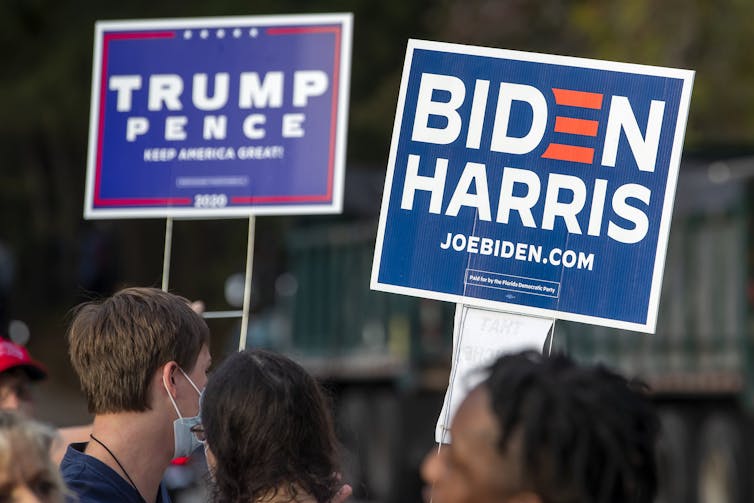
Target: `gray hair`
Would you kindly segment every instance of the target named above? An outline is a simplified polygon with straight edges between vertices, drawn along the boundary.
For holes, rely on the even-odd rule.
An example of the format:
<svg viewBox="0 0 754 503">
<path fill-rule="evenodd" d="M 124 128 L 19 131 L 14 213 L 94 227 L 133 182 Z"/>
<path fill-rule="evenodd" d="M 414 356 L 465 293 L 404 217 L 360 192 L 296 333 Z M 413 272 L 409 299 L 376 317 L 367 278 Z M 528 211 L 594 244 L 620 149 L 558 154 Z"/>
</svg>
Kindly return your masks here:
<svg viewBox="0 0 754 503">
<path fill-rule="evenodd" d="M 0 415 L 0 473 L 9 473 L 14 463 L 14 458 L 21 456 L 26 459 L 36 458 L 48 470 L 49 482 L 53 485 L 52 492 L 61 503 L 65 500 L 63 496 L 68 494 L 62 481 L 59 471 L 50 458 L 50 451 L 52 444 L 56 437 L 56 432 L 48 426 L 41 423 L 24 417 L 13 411 L 1 410 Z"/>
</svg>

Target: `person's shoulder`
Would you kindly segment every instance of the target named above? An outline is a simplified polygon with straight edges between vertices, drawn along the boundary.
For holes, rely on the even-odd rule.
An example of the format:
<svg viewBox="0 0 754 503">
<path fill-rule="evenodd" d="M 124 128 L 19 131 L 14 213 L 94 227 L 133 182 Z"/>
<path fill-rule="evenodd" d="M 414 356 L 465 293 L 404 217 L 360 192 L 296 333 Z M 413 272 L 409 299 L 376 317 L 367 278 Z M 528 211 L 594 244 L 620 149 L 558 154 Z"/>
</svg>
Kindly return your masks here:
<svg viewBox="0 0 754 503">
<path fill-rule="evenodd" d="M 79 473 L 87 467 L 86 456 L 83 451 L 86 446 L 86 443 L 73 443 L 68 445 L 64 455 L 60 463 L 60 469 L 65 479 L 66 473 L 72 474 L 75 473 Z"/>
<path fill-rule="evenodd" d="M 82 466 L 64 476 L 64 480 L 69 490 L 75 495 L 74 500 L 78 503 L 111 503 L 115 502 L 128 503 L 142 503 L 140 495 L 134 491 L 125 491 L 111 480 L 103 479 L 100 474 L 84 466 Z"/>
<path fill-rule="evenodd" d="M 71 492 L 75 494 L 77 503 L 90 503 L 133 502 L 137 503 L 141 501 L 140 496 L 116 473 L 97 459 L 83 453 L 85 444 L 70 444 L 61 463 L 61 474 L 66 485 Z"/>
</svg>

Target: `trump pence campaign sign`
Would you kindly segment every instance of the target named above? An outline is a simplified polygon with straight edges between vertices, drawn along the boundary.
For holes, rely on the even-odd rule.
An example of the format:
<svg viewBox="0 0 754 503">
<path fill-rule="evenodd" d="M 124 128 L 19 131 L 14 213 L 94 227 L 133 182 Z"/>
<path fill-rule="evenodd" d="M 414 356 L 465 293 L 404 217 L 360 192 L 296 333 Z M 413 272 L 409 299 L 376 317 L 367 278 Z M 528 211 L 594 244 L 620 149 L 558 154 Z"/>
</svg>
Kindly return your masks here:
<svg viewBox="0 0 754 503">
<path fill-rule="evenodd" d="M 691 71 L 411 40 L 408 45 L 394 128 L 372 273 L 372 288 L 536 316 L 558 318 L 647 332 L 654 331 L 672 208 L 693 79 Z"/>
<path fill-rule="evenodd" d="M 85 213 L 86 218 L 137 217 L 214 217 L 265 214 L 339 212 L 341 207 L 347 112 L 352 15 L 348 14 L 211 18 L 96 23 Z"/>
</svg>

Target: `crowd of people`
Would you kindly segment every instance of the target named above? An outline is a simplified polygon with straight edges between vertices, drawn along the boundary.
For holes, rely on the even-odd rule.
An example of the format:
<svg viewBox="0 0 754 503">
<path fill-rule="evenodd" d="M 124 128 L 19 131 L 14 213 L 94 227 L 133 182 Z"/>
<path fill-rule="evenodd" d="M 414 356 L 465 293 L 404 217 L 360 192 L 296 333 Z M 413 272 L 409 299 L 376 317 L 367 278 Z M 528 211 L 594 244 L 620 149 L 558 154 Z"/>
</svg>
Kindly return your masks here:
<svg viewBox="0 0 754 503">
<path fill-rule="evenodd" d="M 127 288 L 105 299 L 76 307 L 68 332 L 69 356 L 94 419 L 92 424 L 67 432 L 54 430 L 34 420 L 29 384 L 47 376 L 47 370 L 20 346 L 6 340 L 0 341 L 0 476 L 0 502 L 169 503 L 163 477 L 172 459 L 203 448 L 212 481 L 211 501 L 227 503 L 341 503 L 351 497 L 352 488 L 341 480 L 338 447 L 329 398 L 315 379 L 289 357 L 255 348 L 229 355 L 211 374 L 210 333 L 206 323 L 185 298 L 153 288 Z M 486 378 L 468 394 L 452 421 L 452 444 L 435 446 L 422 465 L 427 501 L 442 503 L 644 503 L 652 500 L 657 486 L 654 449 L 659 424 L 644 388 L 601 366 L 582 366 L 562 355 L 549 356 L 529 352 L 499 357 L 486 371 Z M 68 444 L 61 462 L 55 452 L 55 441 Z"/>
</svg>

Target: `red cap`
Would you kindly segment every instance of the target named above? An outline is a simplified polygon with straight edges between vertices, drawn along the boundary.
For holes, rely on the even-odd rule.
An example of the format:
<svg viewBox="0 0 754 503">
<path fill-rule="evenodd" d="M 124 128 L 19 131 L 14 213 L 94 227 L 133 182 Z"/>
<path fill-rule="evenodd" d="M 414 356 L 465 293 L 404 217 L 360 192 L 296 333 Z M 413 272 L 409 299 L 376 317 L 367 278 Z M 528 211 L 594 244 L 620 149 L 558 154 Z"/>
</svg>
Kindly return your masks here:
<svg viewBox="0 0 754 503">
<path fill-rule="evenodd" d="M 33 380 L 40 380 L 47 377 L 47 369 L 40 363 L 31 358 L 27 349 L 8 340 L 2 339 L 0 342 L 0 372 L 4 372 L 16 368 L 21 368 L 26 371 L 29 377 Z"/>
</svg>

